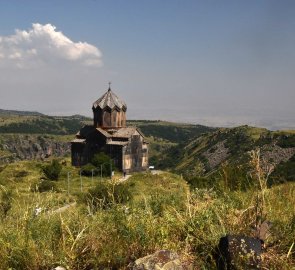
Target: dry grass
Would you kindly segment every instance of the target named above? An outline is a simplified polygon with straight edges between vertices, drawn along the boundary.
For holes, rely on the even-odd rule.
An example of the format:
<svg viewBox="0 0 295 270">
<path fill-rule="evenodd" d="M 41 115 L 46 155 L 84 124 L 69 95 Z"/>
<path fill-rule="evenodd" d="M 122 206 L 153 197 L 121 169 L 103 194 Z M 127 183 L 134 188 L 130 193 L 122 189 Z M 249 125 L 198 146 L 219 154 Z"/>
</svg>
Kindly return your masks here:
<svg viewBox="0 0 295 270">
<path fill-rule="evenodd" d="M 40 176 L 39 164 L 35 162 L 20 162 L 6 167 L 0 174 L 2 186 L 7 190 L 12 189 L 12 207 L 2 219 L 0 227 L 0 269 L 50 269 L 60 264 L 68 269 L 125 269 L 130 261 L 160 249 L 169 249 L 177 251 L 181 256 L 195 262 L 195 269 L 214 269 L 215 265 L 213 253 L 220 237 L 228 233 L 252 235 L 252 227 L 257 221 L 257 194 L 264 197 L 263 208 L 264 218 L 273 222 L 272 235 L 266 242 L 267 249 L 263 257 L 263 269 L 290 269 L 294 266 L 295 212 L 295 183 L 288 183 L 268 189 L 264 187 L 246 191 L 217 191 L 213 189 L 198 189 L 190 191 L 186 183 L 178 176 L 166 173 L 160 175 L 136 174 L 125 183 L 133 195 L 131 200 L 125 204 L 114 204 L 107 208 L 99 208 L 94 212 L 90 210 L 89 205 L 80 202 L 80 182 L 77 170 L 68 165 L 64 166 L 62 176 L 58 184 L 60 192 L 36 193 L 29 191 L 30 183 Z M 52 210 L 74 201 L 78 201 L 76 205 L 61 213 L 52 214 Z M 71 171 L 73 177 L 71 194 L 67 194 L 66 172 Z M 91 178 L 85 178 L 83 192 L 92 187 Z M 42 213 L 37 216 L 33 215 L 36 207 L 42 207 Z M 27 175 L 18 178 L 21 171 L 28 171 Z"/>
</svg>

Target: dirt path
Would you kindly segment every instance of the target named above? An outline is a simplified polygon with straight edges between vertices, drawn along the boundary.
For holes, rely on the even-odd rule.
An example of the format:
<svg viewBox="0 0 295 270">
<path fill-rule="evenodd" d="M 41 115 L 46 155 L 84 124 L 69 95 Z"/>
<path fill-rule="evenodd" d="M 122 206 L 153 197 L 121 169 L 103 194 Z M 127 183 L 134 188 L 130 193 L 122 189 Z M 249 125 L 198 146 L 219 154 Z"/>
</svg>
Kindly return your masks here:
<svg viewBox="0 0 295 270">
<path fill-rule="evenodd" d="M 117 181 L 122 182 L 123 182 L 129 179 L 132 175 L 129 174 L 127 175 L 126 176 L 121 178 Z"/>
</svg>

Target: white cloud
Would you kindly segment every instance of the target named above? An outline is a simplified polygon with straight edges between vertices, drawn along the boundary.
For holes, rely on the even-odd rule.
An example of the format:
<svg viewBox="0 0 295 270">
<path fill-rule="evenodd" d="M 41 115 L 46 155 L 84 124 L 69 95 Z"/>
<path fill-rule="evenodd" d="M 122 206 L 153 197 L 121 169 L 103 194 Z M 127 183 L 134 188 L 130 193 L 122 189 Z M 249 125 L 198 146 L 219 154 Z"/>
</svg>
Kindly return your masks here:
<svg viewBox="0 0 295 270">
<path fill-rule="evenodd" d="M 49 65 L 49 64 L 65 62 L 78 63 L 87 66 L 93 66 L 97 67 L 102 65 L 102 55 L 100 50 L 96 47 L 86 42 L 74 42 L 61 32 L 56 30 L 56 27 L 50 24 L 43 25 L 38 23 L 32 24 L 32 29 L 27 31 L 23 30 L 15 30 L 15 34 L 10 36 L 0 36 L 0 66 L 15 66 L 21 68 L 39 67 L 41 65 Z"/>
</svg>

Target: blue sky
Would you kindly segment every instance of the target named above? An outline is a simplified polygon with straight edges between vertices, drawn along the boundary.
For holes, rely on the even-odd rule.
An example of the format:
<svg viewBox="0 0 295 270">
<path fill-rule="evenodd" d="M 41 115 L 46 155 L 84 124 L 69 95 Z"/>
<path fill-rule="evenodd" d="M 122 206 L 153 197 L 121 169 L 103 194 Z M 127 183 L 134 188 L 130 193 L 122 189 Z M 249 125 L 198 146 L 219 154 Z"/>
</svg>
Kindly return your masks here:
<svg viewBox="0 0 295 270">
<path fill-rule="evenodd" d="M 91 104 L 105 92 L 108 81 L 112 81 L 112 90 L 128 103 L 128 119 L 159 119 L 222 126 L 245 124 L 265 126 L 273 129 L 280 128 L 295 128 L 295 76 L 295 1 L 239 1 L 151 0 L 97 1 L 93 0 L 69 1 L 11 1 L 0 1 L 0 95 L 0 108 L 8 109 L 35 110 L 50 114 L 60 114 L 64 115 L 77 114 L 91 115 Z M 62 37 L 55 34 L 61 31 Z"/>
</svg>

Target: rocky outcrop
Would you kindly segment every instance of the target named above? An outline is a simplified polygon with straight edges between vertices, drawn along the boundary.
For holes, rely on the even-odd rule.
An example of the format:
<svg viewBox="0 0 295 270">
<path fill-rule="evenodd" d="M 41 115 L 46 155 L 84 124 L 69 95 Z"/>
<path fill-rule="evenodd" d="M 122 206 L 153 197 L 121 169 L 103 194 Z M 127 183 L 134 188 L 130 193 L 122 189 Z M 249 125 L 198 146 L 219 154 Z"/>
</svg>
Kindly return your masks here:
<svg viewBox="0 0 295 270">
<path fill-rule="evenodd" d="M 210 166 L 210 169 L 213 169 L 219 165 L 228 158 L 229 154 L 228 148 L 225 147 L 225 140 L 217 143 L 202 154 L 208 161 L 208 165 Z"/>
<path fill-rule="evenodd" d="M 158 251 L 153 254 L 137 259 L 131 266 L 130 264 L 130 269 L 135 270 L 192 270 L 194 266 L 188 264 L 181 261 L 180 258 L 177 253 L 167 250 L 161 250 L 159 251 Z"/>
<path fill-rule="evenodd" d="M 22 160 L 43 159 L 52 156 L 63 156 L 70 153 L 70 143 L 59 140 L 57 136 L 37 135 L 8 134 L 6 134 L 1 136 L 0 147 L 1 152 L 2 150 L 2 155 L 0 155 L 0 163 L 6 163 L 14 161 Z"/>
<path fill-rule="evenodd" d="M 261 151 L 262 155 L 263 163 L 264 166 L 268 165 L 272 165 L 274 167 L 279 164 L 279 163 L 288 161 L 295 153 L 295 147 L 285 148 L 283 148 L 275 144 L 273 145 L 267 145 L 263 146 Z"/>
</svg>

